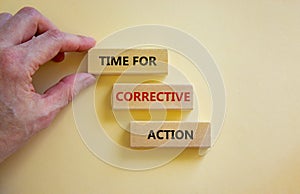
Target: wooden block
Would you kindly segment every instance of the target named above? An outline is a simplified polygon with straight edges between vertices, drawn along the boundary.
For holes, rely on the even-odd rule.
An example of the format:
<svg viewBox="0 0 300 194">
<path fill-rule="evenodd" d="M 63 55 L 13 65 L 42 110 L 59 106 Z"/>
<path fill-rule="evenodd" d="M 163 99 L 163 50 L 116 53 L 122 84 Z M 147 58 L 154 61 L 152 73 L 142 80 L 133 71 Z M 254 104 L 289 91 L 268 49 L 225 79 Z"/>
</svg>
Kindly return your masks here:
<svg viewBox="0 0 300 194">
<path fill-rule="evenodd" d="M 156 84 L 127 84 L 117 83 L 119 84 L 114 84 L 112 94 L 112 107 L 114 110 L 129 109 L 170 109 L 185 110 L 189 110 L 193 109 L 193 89 L 192 85 L 178 85 Z"/>
<path fill-rule="evenodd" d="M 152 121 L 148 122 L 144 121 L 132 121 L 130 124 L 130 146 L 143 148 L 148 147 L 190 147 L 207 148 L 211 147 L 211 136 L 210 123 L 191 122 L 165 121 Z"/>
<path fill-rule="evenodd" d="M 167 49 L 126 49 L 128 50 L 120 49 L 100 49 L 94 48 L 89 50 L 88 55 L 88 72 L 94 74 L 112 74 L 116 75 L 123 74 L 168 74 L 168 53 Z"/>
</svg>

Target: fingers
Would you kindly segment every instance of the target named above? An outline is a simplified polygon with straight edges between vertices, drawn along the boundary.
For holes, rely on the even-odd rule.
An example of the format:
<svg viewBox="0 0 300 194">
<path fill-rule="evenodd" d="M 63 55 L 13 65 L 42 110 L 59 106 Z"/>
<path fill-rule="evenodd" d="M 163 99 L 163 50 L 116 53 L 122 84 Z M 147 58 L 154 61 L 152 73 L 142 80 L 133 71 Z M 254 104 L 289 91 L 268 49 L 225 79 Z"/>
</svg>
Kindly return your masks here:
<svg viewBox="0 0 300 194">
<path fill-rule="evenodd" d="M 67 52 L 84 51 L 89 49 L 95 45 L 95 40 L 91 38 L 82 36 L 65 33 L 58 30 L 49 30 L 43 34 L 21 45 L 22 49 L 27 49 L 29 54 L 25 56 L 27 57 L 25 61 L 32 61 L 28 64 L 30 73 L 34 73 L 34 70 L 38 69 L 39 65 L 43 64 L 54 58 L 56 56 L 58 61 L 63 59 L 63 54 L 58 54 L 60 53 Z"/>
<path fill-rule="evenodd" d="M 61 80 L 55 85 L 48 89 L 42 96 L 42 100 L 44 101 L 43 106 L 44 107 L 46 107 L 48 114 L 50 118 L 49 123 L 53 119 L 60 110 L 64 107 L 82 90 L 87 87 L 91 85 L 95 82 L 95 78 L 91 75 L 87 73 L 80 73 L 78 74 L 73 74 L 65 77 Z M 75 78 L 76 79 L 76 83 L 74 86 Z"/>
<path fill-rule="evenodd" d="M 13 16 L 4 24 L 0 30 L 1 36 L 0 38 L 1 46 L 10 46 L 19 44 L 27 41 L 31 39 L 34 35 L 43 33 L 44 32 L 48 30 L 56 29 L 56 28 L 49 20 L 36 10 L 34 8 L 26 7 L 25 7 L 18 12 Z"/>
<path fill-rule="evenodd" d="M 65 56 L 64 52 L 61 52 L 57 54 L 52 60 L 55 62 L 60 62 L 64 60 Z"/>
<path fill-rule="evenodd" d="M 8 13 L 0 13 L 0 29 L 12 16 L 12 15 Z"/>
</svg>

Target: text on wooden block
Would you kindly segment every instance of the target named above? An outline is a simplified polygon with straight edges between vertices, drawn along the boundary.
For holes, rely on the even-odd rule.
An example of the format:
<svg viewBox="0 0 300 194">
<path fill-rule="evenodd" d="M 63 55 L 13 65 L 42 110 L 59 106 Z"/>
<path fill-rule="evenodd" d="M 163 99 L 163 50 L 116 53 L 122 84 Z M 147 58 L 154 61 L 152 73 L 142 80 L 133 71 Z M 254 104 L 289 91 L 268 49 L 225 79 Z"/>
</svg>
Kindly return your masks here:
<svg viewBox="0 0 300 194">
<path fill-rule="evenodd" d="M 168 74 L 168 53 L 167 49 L 106 49 L 102 49 L 94 48 L 89 50 L 88 55 L 88 72 L 94 74 L 116 74 L 114 75 L 121 74 Z"/>
<path fill-rule="evenodd" d="M 114 110 L 123 109 L 166 109 L 185 110 L 189 110 L 193 109 L 193 89 L 192 85 L 184 84 L 185 85 L 177 84 L 130 84 L 125 84 L 117 83 L 119 84 L 114 84 L 112 94 L 112 107 Z"/>
<path fill-rule="evenodd" d="M 203 122 L 190 122 L 168 121 L 132 121 L 130 124 L 130 143 L 131 147 L 190 147 L 209 148 L 211 145 L 211 136 L 210 123 Z"/>
</svg>

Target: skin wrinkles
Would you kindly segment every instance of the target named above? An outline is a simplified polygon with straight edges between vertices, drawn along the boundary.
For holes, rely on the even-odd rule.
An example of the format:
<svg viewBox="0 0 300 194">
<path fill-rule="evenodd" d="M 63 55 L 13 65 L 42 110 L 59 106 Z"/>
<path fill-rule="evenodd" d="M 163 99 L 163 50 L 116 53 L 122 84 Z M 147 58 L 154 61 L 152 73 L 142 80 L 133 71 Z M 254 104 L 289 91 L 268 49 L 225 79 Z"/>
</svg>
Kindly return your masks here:
<svg viewBox="0 0 300 194">
<path fill-rule="evenodd" d="M 71 74 L 63 78 L 56 84 L 48 89 L 42 94 L 36 93 L 32 82 L 32 76 L 38 70 L 40 66 L 51 60 L 58 62 L 64 60 L 64 52 L 81 52 L 86 51 L 95 45 L 95 40 L 88 37 L 66 33 L 61 31 L 44 16 L 34 8 L 26 7 L 19 11 L 14 15 L 7 13 L 0 14 L 0 162 L 4 160 L 24 144 L 29 138 L 50 125 L 54 118 L 81 90 L 89 86 L 95 82 L 95 78 L 91 75 L 87 73 Z M 75 78 L 78 79 L 78 84 L 74 85 Z"/>
</svg>

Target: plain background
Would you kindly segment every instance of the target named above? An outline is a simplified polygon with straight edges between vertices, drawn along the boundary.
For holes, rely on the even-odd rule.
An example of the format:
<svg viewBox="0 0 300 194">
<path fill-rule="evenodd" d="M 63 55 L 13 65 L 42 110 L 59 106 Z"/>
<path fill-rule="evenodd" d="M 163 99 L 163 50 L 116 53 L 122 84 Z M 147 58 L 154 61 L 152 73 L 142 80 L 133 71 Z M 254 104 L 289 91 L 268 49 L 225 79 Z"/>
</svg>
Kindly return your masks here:
<svg viewBox="0 0 300 194">
<path fill-rule="evenodd" d="M 160 24 L 172 26 L 187 32 L 199 40 L 210 52 L 218 64 L 225 83 L 227 96 L 227 113 L 221 135 L 213 148 L 204 158 L 199 158 L 190 151 L 186 151 L 169 164 L 153 170 L 138 172 L 122 170 L 107 165 L 91 154 L 81 140 L 74 123 L 71 105 L 63 110 L 51 126 L 37 135 L 23 148 L 0 165 L 0 194 L 65 193 L 225 193 L 300 193 L 300 121 L 299 117 L 300 107 L 300 67 L 300 1 L 295 0 L 213 1 L 163 1 L 159 0 L 145 1 L 132 0 L 124 1 L 55 0 L 49 1 L 27 0 L 29 1 L 0 0 L 0 11 L 14 13 L 22 7 L 30 5 L 38 9 L 62 30 L 68 32 L 88 35 L 100 40 L 114 31 L 131 26 L 143 24 Z M 35 78 L 38 90 L 42 91 L 64 75 L 75 71 L 84 54 L 70 54 L 62 64 L 50 63 L 40 69 Z"/>
</svg>

